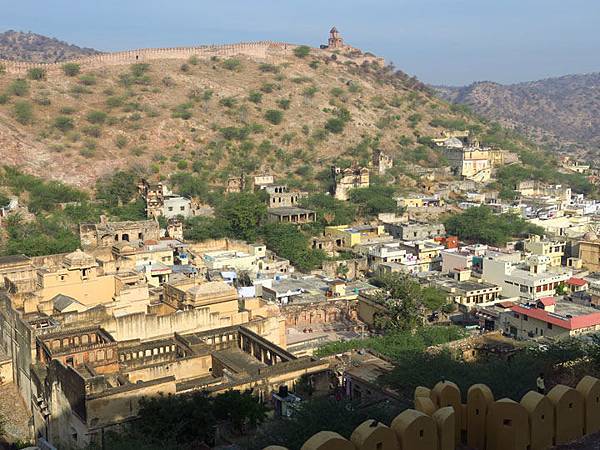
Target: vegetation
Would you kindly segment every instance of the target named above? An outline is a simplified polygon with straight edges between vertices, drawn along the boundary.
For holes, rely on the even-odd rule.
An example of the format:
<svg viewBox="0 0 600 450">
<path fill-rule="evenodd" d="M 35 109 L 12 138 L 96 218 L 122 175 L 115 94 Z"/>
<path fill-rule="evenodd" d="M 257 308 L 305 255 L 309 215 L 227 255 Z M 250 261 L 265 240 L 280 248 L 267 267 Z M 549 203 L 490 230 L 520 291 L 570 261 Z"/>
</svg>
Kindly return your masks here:
<svg viewBox="0 0 600 450">
<path fill-rule="evenodd" d="M 269 122 L 274 125 L 278 125 L 282 122 L 283 118 L 283 114 L 281 111 L 277 110 L 268 110 L 265 114 L 265 119 Z"/>
<path fill-rule="evenodd" d="M 310 54 L 310 47 L 303 45 L 295 48 L 293 52 L 296 57 L 300 58 L 304 58 Z"/>
<path fill-rule="evenodd" d="M 330 195 L 321 193 L 314 194 L 302 200 L 301 203 L 302 207 L 314 210 L 317 215 L 317 220 L 320 225 L 324 226 L 335 225 L 343 225 L 350 224 L 355 221 L 357 211 L 355 206 L 350 203 L 338 200 Z"/>
<path fill-rule="evenodd" d="M 398 211 L 397 203 L 393 198 L 394 192 L 394 188 L 390 186 L 378 185 L 372 185 L 367 188 L 355 189 L 350 192 L 350 201 L 358 206 L 360 214 L 364 216 L 375 216 L 380 213 L 389 213 Z"/>
<path fill-rule="evenodd" d="M 63 73 L 67 76 L 72 77 L 77 76 L 80 72 L 80 65 L 76 63 L 67 63 L 62 66 Z"/>
<path fill-rule="evenodd" d="M 258 230 L 264 221 L 266 216 L 267 208 L 264 200 L 254 193 L 247 193 L 234 193 L 227 195 L 219 206 L 216 212 L 216 217 L 228 225 L 224 232 L 229 236 L 251 242 L 256 240 L 258 236 Z"/>
<path fill-rule="evenodd" d="M 452 235 L 456 235 L 462 240 L 483 243 L 496 246 L 502 246 L 513 237 L 524 236 L 528 234 L 534 234 L 543 235 L 544 231 L 541 227 L 531 224 L 515 214 L 508 213 L 502 214 L 494 214 L 490 207 L 484 206 L 468 208 L 466 211 L 448 217 L 444 222 L 447 233 Z"/>
<path fill-rule="evenodd" d="M 273 251 L 279 256 L 283 258 L 289 259 L 292 264 L 305 272 L 318 268 L 322 263 L 325 258 L 325 254 L 319 250 L 315 250 L 310 248 L 308 236 L 298 229 L 295 225 L 289 224 L 269 224 L 263 227 L 262 232 L 263 236 L 268 248 Z"/>
<path fill-rule="evenodd" d="M 28 82 L 24 79 L 15 79 L 9 86 L 7 92 L 12 95 L 16 96 L 21 97 L 28 95 L 29 91 L 29 86 Z"/>
<path fill-rule="evenodd" d="M 16 101 L 13 108 L 15 120 L 24 125 L 30 125 L 33 121 L 33 112 L 32 105 L 28 101 L 24 100 Z"/>
</svg>

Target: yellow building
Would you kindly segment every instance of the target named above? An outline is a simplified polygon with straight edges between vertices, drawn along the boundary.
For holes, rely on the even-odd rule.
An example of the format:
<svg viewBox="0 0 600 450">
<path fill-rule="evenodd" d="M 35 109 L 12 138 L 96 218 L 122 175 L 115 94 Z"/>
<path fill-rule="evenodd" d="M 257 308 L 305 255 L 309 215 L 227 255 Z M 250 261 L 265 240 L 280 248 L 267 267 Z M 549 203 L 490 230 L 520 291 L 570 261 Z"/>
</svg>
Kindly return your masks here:
<svg viewBox="0 0 600 450">
<path fill-rule="evenodd" d="M 543 239 L 540 236 L 534 235 L 531 239 L 525 242 L 525 250 L 535 255 L 546 256 L 550 259 L 549 266 L 558 267 L 562 265 L 562 259 L 564 255 L 564 251 L 566 246 L 566 242 L 557 240 Z"/>
<path fill-rule="evenodd" d="M 334 238 L 336 241 L 336 246 L 351 248 L 357 245 L 367 242 L 371 239 L 386 236 L 385 227 L 382 225 L 376 226 L 366 225 L 351 227 L 346 226 L 348 225 L 341 225 L 339 226 L 331 226 L 325 227 L 325 236 Z"/>
<path fill-rule="evenodd" d="M 579 258 L 585 268 L 592 272 L 596 272 L 600 271 L 600 241 L 594 233 L 586 233 L 583 241 L 579 242 Z"/>
</svg>

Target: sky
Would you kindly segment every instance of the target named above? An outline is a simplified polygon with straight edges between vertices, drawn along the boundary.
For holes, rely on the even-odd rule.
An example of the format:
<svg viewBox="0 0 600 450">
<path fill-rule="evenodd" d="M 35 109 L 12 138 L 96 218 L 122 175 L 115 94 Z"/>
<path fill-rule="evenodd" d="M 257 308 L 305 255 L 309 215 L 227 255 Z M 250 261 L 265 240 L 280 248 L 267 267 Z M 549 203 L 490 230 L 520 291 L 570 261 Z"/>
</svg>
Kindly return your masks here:
<svg viewBox="0 0 600 450">
<path fill-rule="evenodd" d="M 104 51 L 151 47 L 167 47 L 265 40 L 272 40 L 317 46 L 326 41 L 328 30 L 335 24 L 347 43 L 383 57 L 398 68 L 430 84 L 463 85 L 482 80 L 511 83 L 576 73 L 600 72 L 600 1 L 596 0 L 243 0 L 205 1 L 201 0 L 0 0 L 0 32 L 10 29 L 35 32 Z"/>
</svg>

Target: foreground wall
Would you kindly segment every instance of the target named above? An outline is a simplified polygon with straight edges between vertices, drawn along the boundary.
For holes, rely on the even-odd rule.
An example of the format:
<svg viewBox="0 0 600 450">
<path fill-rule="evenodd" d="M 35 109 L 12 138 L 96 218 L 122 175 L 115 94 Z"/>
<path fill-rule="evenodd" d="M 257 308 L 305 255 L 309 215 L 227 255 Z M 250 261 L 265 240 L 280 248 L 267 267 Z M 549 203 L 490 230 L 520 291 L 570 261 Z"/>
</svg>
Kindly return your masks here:
<svg viewBox="0 0 600 450">
<path fill-rule="evenodd" d="M 324 431 L 318 433 L 305 442 L 301 450 L 453 450 L 464 444 L 475 450 L 541 450 L 576 440 L 586 435 L 600 432 L 600 380 L 586 375 L 574 388 L 558 384 L 546 396 L 530 390 L 519 402 L 506 398 L 495 400 L 490 388 L 482 384 L 472 385 L 466 394 L 466 404 L 462 403 L 463 396 L 456 384 L 446 381 L 439 382 L 433 389 L 418 387 L 415 391 L 415 409 L 405 410 L 392 421 L 389 427 L 375 420 L 367 420 L 356 428 L 348 440 L 334 432 Z M 286 450 L 282 447 L 271 446 L 264 450 Z"/>
</svg>

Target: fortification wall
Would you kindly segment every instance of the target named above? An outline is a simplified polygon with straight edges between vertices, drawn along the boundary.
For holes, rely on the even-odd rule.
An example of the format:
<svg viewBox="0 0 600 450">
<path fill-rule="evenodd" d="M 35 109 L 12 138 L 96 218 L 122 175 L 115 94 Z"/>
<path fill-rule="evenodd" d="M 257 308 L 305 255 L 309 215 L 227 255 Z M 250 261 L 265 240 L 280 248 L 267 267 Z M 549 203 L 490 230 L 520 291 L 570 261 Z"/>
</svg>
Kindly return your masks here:
<svg viewBox="0 0 600 450">
<path fill-rule="evenodd" d="M 334 432 L 324 431 L 315 434 L 301 446 L 303 450 L 455 450 L 465 444 L 472 450 L 544 450 L 600 431 L 600 380 L 586 375 L 575 388 L 557 384 L 546 396 L 531 390 L 518 402 L 506 398 L 495 400 L 490 388 L 482 384 L 472 385 L 466 394 L 466 404 L 462 403 L 463 396 L 456 384 L 448 381 L 440 381 L 433 389 L 417 387 L 414 398 L 415 409 L 408 409 L 399 414 L 388 426 L 375 420 L 367 420 L 355 429 L 349 440 Z M 279 446 L 270 446 L 264 450 L 286 450 Z"/>
<path fill-rule="evenodd" d="M 267 61 L 277 62 L 293 55 L 293 50 L 297 45 L 268 41 L 251 42 L 222 45 L 212 45 L 193 47 L 153 48 L 141 49 L 101 54 L 67 61 L 79 64 L 82 70 L 89 70 L 107 66 L 149 62 L 154 60 L 175 59 L 187 59 L 192 56 L 205 60 L 214 57 L 223 57 L 246 56 Z M 62 74 L 62 67 L 66 62 L 48 63 L 41 63 L 23 62 L 0 59 L 0 63 L 8 73 L 18 75 L 25 75 L 29 69 L 37 67 L 45 69 L 48 76 Z"/>
</svg>

